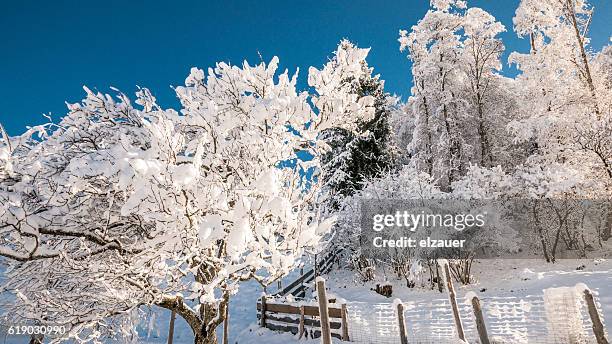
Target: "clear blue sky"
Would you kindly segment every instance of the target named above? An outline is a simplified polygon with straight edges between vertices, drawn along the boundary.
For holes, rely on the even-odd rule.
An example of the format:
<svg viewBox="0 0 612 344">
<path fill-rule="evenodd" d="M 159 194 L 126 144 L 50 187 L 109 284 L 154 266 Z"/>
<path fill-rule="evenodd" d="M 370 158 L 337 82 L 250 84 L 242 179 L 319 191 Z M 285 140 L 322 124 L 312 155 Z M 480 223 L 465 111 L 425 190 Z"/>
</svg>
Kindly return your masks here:
<svg viewBox="0 0 612 344">
<path fill-rule="evenodd" d="M 305 90 L 307 69 L 309 65 L 321 66 L 327 59 L 341 38 L 348 38 L 363 47 L 372 47 L 368 61 L 386 82 L 387 90 L 407 98 L 410 85 L 410 65 L 404 54 L 398 51 L 398 29 L 409 29 L 427 10 L 429 0 L 373 1 L 352 0 L 300 1 L 131 1 L 102 0 L 98 1 L 4 1 L 0 10 L 0 120 L 11 135 L 19 134 L 29 125 L 44 123 L 43 113 L 50 113 L 55 120 L 66 112 L 64 101 L 75 102 L 83 97 L 82 85 L 108 93 L 113 85 L 132 96 L 136 85 L 150 88 L 163 107 L 177 107 L 177 101 L 169 85 L 182 85 L 191 66 L 206 68 L 218 61 L 228 61 L 238 65 L 244 58 L 256 64 L 260 52 L 266 61 L 275 55 L 279 56 L 282 69 L 300 67 L 300 87 Z M 519 0 L 470 0 L 468 4 L 484 8 L 504 23 L 509 31 L 502 36 L 509 50 L 527 51 L 527 42 L 518 40 L 512 30 L 511 20 Z M 612 0 L 593 0 L 597 12 L 592 27 L 593 47 L 598 49 L 607 42 L 611 34 Z"/>
</svg>

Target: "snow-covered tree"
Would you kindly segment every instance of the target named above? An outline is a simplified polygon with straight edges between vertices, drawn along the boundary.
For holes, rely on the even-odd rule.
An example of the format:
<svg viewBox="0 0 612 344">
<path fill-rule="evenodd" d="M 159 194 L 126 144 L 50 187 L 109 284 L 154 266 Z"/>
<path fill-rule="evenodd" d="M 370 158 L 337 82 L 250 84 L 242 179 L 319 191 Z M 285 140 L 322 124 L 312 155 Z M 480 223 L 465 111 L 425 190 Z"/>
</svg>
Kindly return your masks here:
<svg viewBox="0 0 612 344">
<path fill-rule="evenodd" d="M 480 150 L 480 158 L 479 165 L 491 168 L 497 160 L 493 155 L 500 152 L 494 151 L 495 129 L 497 123 L 502 122 L 501 115 L 499 108 L 504 104 L 494 97 L 497 90 L 499 96 L 504 97 L 499 91 L 506 92 L 504 78 L 495 73 L 501 70 L 500 56 L 504 49 L 503 42 L 496 36 L 505 30 L 504 26 L 495 20 L 493 16 L 479 8 L 471 8 L 464 14 L 462 27 L 465 37 L 462 50 L 463 56 L 462 66 L 465 70 L 466 80 L 469 84 L 468 92 L 470 101 L 470 107 L 475 114 L 478 142 Z"/>
<path fill-rule="evenodd" d="M 459 127 L 465 113 L 465 104 L 457 95 L 454 87 L 461 76 L 457 71 L 461 44 L 458 32 L 462 19 L 460 11 L 466 6 L 464 1 L 432 1 L 432 7 L 409 33 L 404 30 L 400 30 L 400 50 L 407 49 L 412 63 L 413 86 L 408 104 L 415 116 L 415 130 L 409 150 L 412 158 L 420 169 L 440 180 L 440 185 L 446 189 L 461 175 L 467 152 L 466 146 L 461 136 Z"/>
<path fill-rule="evenodd" d="M 374 271 L 381 262 L 391 264 L 396 272 L 404 278 L 409 286 L 413 286 L 417 276 L 413 276 L 411 268 L 416 261 L 427 260 L 422 253 L 415 250 L 405 249 L 392 251 L 387 253 L 380 249 L 372 248 L 362 242 L 368 236 L 371 230 L 363 228 L 362 217 L 365 213 L 364 204 L 368 202 L 378 210 L 392 212 L 380 203 L 391 200 L 399 201 L 404 200 L 424 201 L 443 198 L 446 196 L 435 183 L 432 177 L 413 167 L 405 165 L 400 170 L 387 172 L 376 178 L 365 181 L 362 189 L 357 191 L 352 195 L 343 199 L 343 203 L 337 214 L 338 220 L 336 225 L 339 241 L 351 252 L 352 262 L 356 271 L 360 273 L 365 281 L 373 279 L 375 275 Z"/>
<path fill-rule="evenodd" d="M 599 184 L 596 188 L 590 187 L 582 192 L 585 197 L 605 199 L 610 197 L 612 188 L 609 170 L 611 158 L 608 139 L 612 132 L 611 124 L 609 72 L 606 67 L 607 55 L 605 47 L 600 53 L 593 52 L 589 46 L 589 27 L 594 11 L 587 1 L 563 0 L 558 1 L 536 0 L 522 0 L 514 18 L 515 29 L 520 36 L 530 37 L 531 49 L 529 54 L 512 53 L 510 60 L 516 63 L 522 72 L 517 79 L 522 91 L 517 94 L 521 108 L 521 119 L 511 123 L 510 128 L 517 142 L 529 142 L 533 145 L 532 153 L 528 160 L 529 166 L 555 169 L 560 163 L 565 169 L 573 171 L 592 184 Z M 610 209 L 608 228 L 612 227 L 612 209 Z M 606 240 L 611 234 L 604 234 Z"/>
<path fill-rule="evenodd" d="M 609 201 L 600 198 L 601 182 L 588 179 L 583 171 L 570 168 L 565 164 L 555 164 L 530 166 L 526 165 L 517 166 L 513 171 L 505 172 L 499 167 L 489 169 L 478 166 L 471 166 L 467 175 L 454 185 L 454 194 L 461 199 L 482 199 L 503 201 L 492 213 L 509 217 L 506 223 L 512 222 L 519 225 L 521 246 L 528 252 L 540 254 L 547 262 L 554 262 L 560 257 L 588 258 L 588 251 L 596 251 L 602 247 L 602 239 L 607 227 Z M 520 214 L 518 219 L 515 214 Z"/>
<path fill-rule="evenodd" d="M 432 7 L 410 32 L 401 29 L 399 41 L 401 50 L 407 50 L 411 60 L 414 83 L 411 96 L 408 101 L 408 113 L 413 116 L 415 128 L 408 154 L 421 170 L 435 177 L 443 188 L 448 189 L 465 174 L 470 163 L 488 167 L 508 163 L 507 148 L 511 143 L 505 132 L 505 125 L 513 114 L 513 102 L 509 94 L 512 85 L 509 79 L 498 74 L 501 69 L 500 56 L 505 46 L 497 36 L 506 29 L 490 14 L 479 8 L 467 8 L 465 1 L 432 1 Z"/>
<path fill-rule="evenodd" d="M 599 116 L 590 116 L 588 121 L 581 120 L 576 127 L 576 135 L 574 135 L 574 142 L 578 144 L 579 149 L 583 151 L 590 157 L 589 161 L 594 161 L 592 168 L 595 176 L 608 180 L 608 195 L 612 194 L 612 80 L 612 46 L 608 45 L 601 50 L 593 59 L 592 67 L 598 106 Z"/>
<path fill-rule="evenodd" d="M 520 243 L 517 237 L 518 229 L 504 216 L 512 213 L 512 209 L 505 209 L 496 201 L 516 197 L 520 188 L 514 177 L 503 172 L 500 167 L 489 169 L 478 166 L 471 166 L 467 175 L 453 185 L 453 192 L 443 192 L 435 182 L 434 178 L 412 166 L 406 165 L 401 169 L 366 182 L 363 189 L 344 199 L 342 210 L 338 212 L 338 235 L 341 241 L 353 251 L 353 262 L 357 271 L 366 279 L 376 266 L 388 264 L 387 270 L 391 270 L 406 280 L 408 287 L 414 287 L 418 277 L 413 270 L 420 266 L 428 266 L 421 273 L 428 271 L 432 289 L 438 273 L 436 260 L 442 257 L 450 259 L 455 278 L 463 284 L 468 284 L 472 282 L 471 267 L 477 252 L 511 253 L 516 251 Z M 486 227 L 480 229 L 465 231 L 442 225 L 422 226 L 410 234 L 405 227 L 384 228 L 384 237 L 397 239 L 408 235 L 417 242 L 431 238 L 445 239 L 458 238 L 466 240 L 470 246 L 452 251 L 418 246 L 410 248 L 375 248 L 365 243 L 373 239 L 371 228 L 364 228 L 364 216 L 372 216 L 376 214 L 394 214 L 398 211 L 408 211 L 417 214 L 423 211 L 427 214 L 479 214 L 488 213 L 486 220 Z"/>
<path fill-rule="evenodd" d="M 584 103 L 588 103 L 591 110 L 598 114 L 600 113 L 596 90 L 591 71 L 591 58 L 588 53 L 587 46 L 590 40 L 587 36 L 593 13 L 593 9 L 586 0 L 522 0 L 517 9 L 514 19 L 515 29 L 520 36 L 530 36 L 532 55 L 537 55 L 537 58 L 529 57 L 539 64 L 540 73 L 545 72 L 550 72 L 554 69 L 557 73 L 548 76 L 546 86 L 556 85 L 560 83 L 571 82 L 565 86 L 574 86 L 573 93 L 582 87 L 583 91 L 573 95 L 577 99 L 582 98 Z M 551 99 L 551 106 L 555 107 L 557 102 Z M 515 54 L 517 60 L 522 61 L 520 54 Z M 564 91 L 558 88 L 553 91 Z M 529 65 L 528 61 L 525 66 Z"/>
<path fill-rule="evenodd" d="M 65 325 L 69 330 L 67 337 L 79 342 L 104 342 L 107 337 L 127 337 L 135 335 L 134 323 L 143 306 L 155 305 L 175 311 L 192 328 L 196 343 L 216 343 L 216 327 L 222 322 L 231 295 L 236 292 L 241 281 L 254 279 L 265 285 L 288 272 L 297 262 L 305 248 L 315 246 L 331 225 L 331 221 L 321 221 L 313 202 L 319 185 L 305 179 L 304 170 L 319 168 L 318 127 L 327 125 L 309 107 L 306 93 L 295 92 L 296 75 L 276 74 L 278 59 L 274 58 L 269 64 L 235 66 L 219 63 L 206 74 L 201 70 L 193 68 L 184 86 L 175 88 L 182 105 L 181 113 L 160 108 L 149 90 L 139 90 L 135 107 L 123 93 L 116 98 L 86 89 L 87 97 L 80 103 L 68 105 L 70 112 L 58 123 L 37 127 L 19 137 L 4 140 L 0 150 L 0 255 L 10 258 L 2 287 L 2 296 L 13 303 L 3 310 L 15 322 L 30 321 L 45 324 Z M 301 151 L 314 157 L 306 163 L 295 157 Z"/>
<path fill-rule="evenodd" d="M 542 161 L 576 163 L 584 164 L 584 159 L 593 160 L 584 152 L 576 152 L 575 145 L 577 131 L 588 131 L 591 124 L 601 120 L 610 114 L 603 111 L 605 107 L 597 93 L 601 91 L 601 76 L 592 75 L 593 57 L 588 48 L 589 39 L 588 32 L 593 10 L 586 1 L 564 0 L 525 0 L 520 3 L 514 18 L 515 29 L 520 36 L 530 37 L 531 50 L 529 54 L 512 53 L 509 60 L 516 63 L 522 72 L 517 80 L 521 85 L 523 95 L 521 100 L 523 120 L 512 124 L 511 129 L 518 140 L 532 140 Z"/>
<path fill-rule="evenodd" d="M 376 177 L 393 166 L 393 155 L 389 119 L 396 100 L 384 91 L 384 81 L 377 75 L 372 75 L 373 69 L 367 65 L 366 59 L 369 49 L 359 48 L 347 40 L 342 40 L 332 58 L 321 70 L 311 67 L 309 74 L 309 83 L 316 93 L 313 97 L 313 101 L 319 112 L 320 120 L 327 120 L 327 127 L 321 127 L 321 137 L 331 148 L 322 158 L 322 175 L 323 189 L 326 194 L 326 206 L 330 212 L 339 209 L 341 199 L 350 195 L 361 188 L 364 181 Z"/>
</svg>

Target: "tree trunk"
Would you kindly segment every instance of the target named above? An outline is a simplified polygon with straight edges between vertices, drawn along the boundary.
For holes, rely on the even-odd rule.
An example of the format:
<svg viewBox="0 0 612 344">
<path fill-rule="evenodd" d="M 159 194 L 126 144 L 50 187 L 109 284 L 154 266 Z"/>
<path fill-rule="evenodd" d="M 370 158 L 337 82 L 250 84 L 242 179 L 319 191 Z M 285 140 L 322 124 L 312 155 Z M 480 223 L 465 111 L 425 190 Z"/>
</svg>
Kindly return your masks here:
<svg viewBox="0 0 612 344">
<path fill-rule="evenodd" d="M 584 39 L 581 34 L 578 25 L 574 4 L 573 0 L 567 0 L 566 4 L 569 16 L 571 20 L 573 26 L 580 51 L 580 54 L 583 61 L 584 67 L 584 73 L 586 78 L 586 82 L 592 97 L 594 107 L 598 120 L 601 116 L 601 113 L 599 109 L 596 93 L 596 91 L 590 70 L 589 63 L 584 44 Z"/>
<path fill-rule="evenodd" d="M 202 320 L 202 324 L 200 330 L 196 331 L 195 335 L 194 344 L 216 344 L 218 343 L 216 330 L 217 326 L 215 323 L 215 318 L 223 316 L 218 312 L 220 311 L 216 304 L 208 304 L 201 304 L 200 312 L 200 316 Z"/>
<path fill-rule="evenodd" d="M 228 313 L 228 311 L 230 296 L 228 292 L 224 292 L 223 298 L 219 304 L 213 303 L 200 304 L 200 311 L 201 327 L 198 331 L 194 331 L 195 335 L 194 344 L 218 344 L 217 331 L 218 326 L 223 323 Z"/>
<path fill-rule="evenodd" d="M 425 111 L 425 127 L 427 140 L 426 149 L 427 149 L 426 153 L 427 155 L 426 160 L 427 168 L 427 172 L 429 176 L 433 176 L 433 161 L 432 142 L 431 133 L 429 127 L 429 108 L 427 103 L 427 99 L 423 96 L 424 107 Z"/>
<path fill-rule="evenodd" d="M 433 162 L 432 141 L 431 132 L 429 126 L 429 122 L 430 114 L 429 107 L 427 99 L 425 95 L 422 96 L 424 115 L 424 125 L 427 143 L 425 145 L 426 156 L 425 160 L 426 166 L 426 172 L 431 176 L 433 176 Z M 420 88 L 419 92 L 423 91 L 425 88 L 424 82 L 422 79 L 420 82 Z M 419 83 L 417 83 L 415 78 L 415 82 L 418 87 Z"/>
<path fill-rule="evenodd" d="M 39 334 L 34 334 L 36 335 L 32 335 L 30 339 L 29 344 L 43 344 L 44 336 L 45 335 Z"/>
<path fill-rule="evenodd" d="M 228 307 L 225 308 L 225 319 L 223 323 L 223 344 L 228 344 L 229 342 L 229 304 Z"/>
<path fill-rule="evenodd" d="M 479 121 L 478 126 L 478 130 L 481 152 L 481 166 L 489 168 L 493 166 L 492 155 L 490 145 L 487 134 L 486 126 L 484 116 L 484 111 L 481 96 L 477 95 Z"/>
<path fill-rule="evenodd" d="M 537 212 L 537 207 L 538 201 L 535 201 L 532 206 L 532 210 L 534 218 L 534 222 L 540 241 L 544 257 L 547 263 L 551 263 L 550 255 L 549 257 L 547 246 L 542 227 L 541 226 Z"/>
<path fill-rule="evenodd" d="M 612 205 L 608 202 L 606 218 L 601 236 L 602 241 L 608 241 L 611 237 L 612 239 Z"/>
<path fill-rule="evenodd" d="M 449 118 L 449 116 L 446 104 L 443 107 L 443 118 L 449 147 L 448 148 L 448 163 L 447 180 L 448 184 L 445 189 L 445 191 L 452 191 L 452 185 L 455 180 L 454 176 L 458 173 L 459 168 L 461 151 L 460 143 L 458 142 L 456 138 L 453 138 L 453 128 L 451 128 L 451 124 Z"/>
<path fill-rule="evenodd" d="M 211 330 L 213 331 L 208 331 L 208 336 L 204 336 L 200 333 L 195 335 L 194 344 L 217 344 L 218 342 L 216 334 L 216 329 Z"/>
</svg>

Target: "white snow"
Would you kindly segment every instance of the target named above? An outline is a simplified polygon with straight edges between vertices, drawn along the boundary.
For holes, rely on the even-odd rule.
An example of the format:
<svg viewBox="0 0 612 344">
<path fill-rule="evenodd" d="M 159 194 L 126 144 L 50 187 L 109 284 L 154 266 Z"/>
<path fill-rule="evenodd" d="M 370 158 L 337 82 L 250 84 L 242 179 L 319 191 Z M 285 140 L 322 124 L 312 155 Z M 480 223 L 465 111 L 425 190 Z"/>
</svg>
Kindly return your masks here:
<svg viewBox="0 0 612 344">
<path fill-rule="evenodd" d="M 535 319 L 532 326 L 546 326 L 545 322 L 532 317 L 538 312 L 544 312 L 544 289 L 563 287 L 563 292 L 553 290 L 548 292 L 549 300 L 551 294 L 581 292 L 585 286 L 598 293 L 596 297 L 601 306 L 604 322 L 612 317 L 612 289 L 608 287 L 612 282 L 612 261 L 567 261 L 563 260 L 553 265 L 534 260 L 487 260 L 475 262 L 474 271 L 478 279 L 476 284 L 468 286 L 455 285 L 459 300 L 466 300 L 459 304 L 466 333 L 473 335 L 475 330 L 471 316 L 471 298 L 477 294 L 490 322 L 496 317 L 511 317 L 512 321 L 523 319 Z M 380 343 L 395 343 L 396 324 L 385 319 L 394 319 L 398 303 L 403 303 L 409 331 L 432 331 L 449 343 L 457 343 L 452 330 L 452 319 L 448 310 L 449 303 L 445 293 L 418 288 L 406 288 L 403 281 L 391 279 L 394 299 L 389 299 L 370 290 L 378 282 L 362 283 L 351 271 L 335 271 L 316 280 L 325 279 L 329 292 L 346 301 L 348 307 L 350 334 L 363 336 L 367 329 L 376 328 L 380 331 L 376 335 Z M 255 304 L 262 293 L 261 287 L 255 282 L 247 282 L 232 299 L 230 309 L 230 343 L 246 344 L 267 343 L 319 343 L 319 340 L 298 340 L 297 336 L 285 333 L 280 333 L 260 328 L 256 322 Z M 489 333 L 499 339 L 513 336 L 520 343 L 520 338 L 527 340 L 528 323 L 522 331 L 513 326 L 489 328 Z M 155 330 L 160 334 L 158 338 L 145 338 L 147 343 L 165 343 L 170 312 L 160 311 Z M 191 331 L 181 318 L 177 318 L 175 344 L 192 343 Z M 540 275 L 539 279 L 524 280 L 519 272 L 526 269 Z M 586 264 L 585 270 L 574 270 L 578 265 Z M 417 321 L 416 314 L 423 318 L 421 322 Z M 288 280 L 296 277 L 296 270 Z"/>
</svg>

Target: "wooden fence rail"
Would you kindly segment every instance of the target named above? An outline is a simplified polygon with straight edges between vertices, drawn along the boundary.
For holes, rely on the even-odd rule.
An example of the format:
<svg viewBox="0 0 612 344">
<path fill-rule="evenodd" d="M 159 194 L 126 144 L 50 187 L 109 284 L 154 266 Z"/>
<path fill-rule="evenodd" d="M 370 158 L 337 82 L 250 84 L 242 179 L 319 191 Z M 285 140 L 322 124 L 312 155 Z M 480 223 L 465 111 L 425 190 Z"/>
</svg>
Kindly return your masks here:
<svg viewBox="0 0 612 344">
<path fill-rule="evenodd" d="M 275 303 L 263 296 L 257 304 L 258 318 L 261 326 L 273 330 L 299 334 L 299 337 L 308 336 L 307 327 L 311 327 L 310 337 L 315 338 L 321 337 L 324 343 L 331 343 L 331 336 L 348 342 L 348 326 L 346 306 L 329 307 L 323 281 L 321 290 L 317 290 L 319 299 L 324 301 L 318 306 L 312 306 L 308 305 L 296 306 L 280 303 Z M 338 258 L 339 251 L 332 250 L 318 261 L 316 254 L 314 267 L 305 273 L 301 270 L 301 276 L 282 289 L 282 280 L 278 281 L 278 291 L 272 295 L 276 297 L 290 295 L 303 299 L 306 295 L 307 284 L 316 279 L 318 275 L 328 273 Z M 330 331 L 332 330 L 341 330 L 340 333 Z M 334 319 L 341 319 L 335 322 Z M 321 285 L 320 280 L 317 285 Z M 308 315 L 311 319 L 306 318 Z M 322 319 L 314 319 L 315 317 Z"/>
<path fill-rule="evenodd" d="M 314 280 L 318 274 L 324 274 L 329 272 L 336 261 L 339 251 L 330 251 L 322 260 L 317 262 L 313 268 L 304 273 L 298 278 L 285 287 L 274 293 L 273 296 L 281 296 L 292 295 L 296 297 L 305 297 L 306 285 Z"/>
<path fill-rule="evenodd" d="M 280 313 L 296 315 L 300 315 L 300 306 L 298 306 L 282 303 L 274 303 L 274 299 L 266 299 L 266 303 L 265 310 L 266 313 Z M 303 305 L 305 316 L 310 316 L 319 317 L 319 309 L 317 305 Z M 331 303 L 329 309 L 329 316 L 333 318 L 341 318 L 341 307 L 332 306 L 336 304 Z M 261 311 L 261 302 L 257 302 L 257 308 L 258 312 Z"/>
<path fill-rule="evenodd" d="M 307 328 L 311 327 L 310 337 L 317 338 L 321 337 L 321 322 L 318 318 L 320 317 L 319 306 L 315 305 L 303 305 L 299 306 L 281 303 L 275 303 L 273 299 L 266 299 L 263 303 L 261 301 L 257 303 L 258 318 L 261 326 L 276 331 L 289 332 L 293 334 L 299 334 L 301 337 L 308 334 Z M 328 305 L 329 326 L 332 331 L 331 336 L 339 339 L 343 338 L 343 332 L 347 336 L 348 330 L 342 328 L 343 321 L 346 324 L 346 311 L 344 313 L 341 305 L 332 304 Z"/>
</svg>

